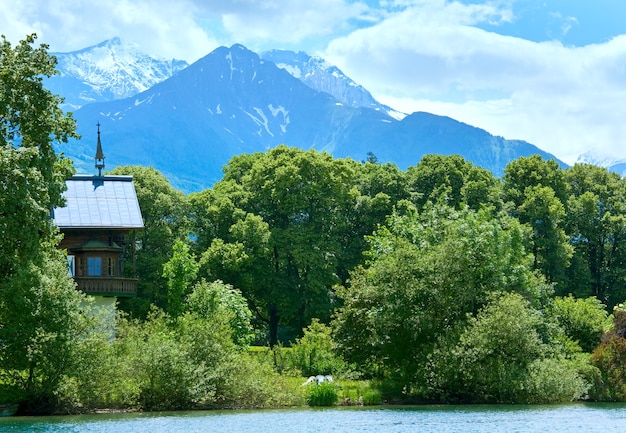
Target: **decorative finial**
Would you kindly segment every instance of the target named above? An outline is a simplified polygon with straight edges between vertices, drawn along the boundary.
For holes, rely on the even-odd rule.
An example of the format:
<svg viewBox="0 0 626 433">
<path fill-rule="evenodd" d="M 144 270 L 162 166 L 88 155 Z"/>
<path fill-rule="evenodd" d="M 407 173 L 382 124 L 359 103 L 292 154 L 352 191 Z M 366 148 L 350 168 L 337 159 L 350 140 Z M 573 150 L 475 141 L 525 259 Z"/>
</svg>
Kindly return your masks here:
<svg viewBox="0 0 626 433">
<path fill-rule="evenodd" d="M 105 166 L 104 161 L 105 157 L 103 153 L 102 148 L 100 136 L 100 124 L 98 121 L 97 126 L 97 149 L 95 157 L 95 166 L 98 170 L 98 177 L 102 177 L 102 170 Z"/>
</svg>

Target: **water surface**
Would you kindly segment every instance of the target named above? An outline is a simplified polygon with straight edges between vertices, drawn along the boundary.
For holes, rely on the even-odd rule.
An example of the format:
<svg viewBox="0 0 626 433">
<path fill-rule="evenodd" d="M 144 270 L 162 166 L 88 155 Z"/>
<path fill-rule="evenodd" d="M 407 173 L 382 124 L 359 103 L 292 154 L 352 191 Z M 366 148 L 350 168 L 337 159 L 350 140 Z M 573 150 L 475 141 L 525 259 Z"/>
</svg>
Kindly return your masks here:
<svg viewBox="0 0 626 433">
<path fill-rule="evenodd" d="M 309 409 L 248 411 L 209 411 L 42 417 L 22 417 L 0 418 L 0 432 L 55 432 L 125 433 L 136 432 L 167 433 L 217 432 L 269 432 L 273 433 L 312 432 L 409 432 L 458 433 L 483 432 L 529 433 L 584 432 L 623 433 L 626 428 L 626 404 L 575 404 L 554 406 L 431 406 Z"/>
</svg>

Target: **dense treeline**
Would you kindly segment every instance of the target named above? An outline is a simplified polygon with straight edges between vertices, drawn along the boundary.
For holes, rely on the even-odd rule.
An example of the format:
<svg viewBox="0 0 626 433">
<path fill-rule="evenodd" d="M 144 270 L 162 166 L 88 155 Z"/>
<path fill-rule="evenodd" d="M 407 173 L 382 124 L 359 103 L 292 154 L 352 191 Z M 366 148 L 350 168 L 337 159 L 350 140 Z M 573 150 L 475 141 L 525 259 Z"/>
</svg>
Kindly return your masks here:
<svg viewBox="0 0 626 433">
<path fill-rule="evenodd" d="M 235 156 L 224 168 L 224 177 L 210 189 L 186 195 L 174 189 L 158 171 L 144 167 L 117 167 L 112 173 L 133 175 L 146 229 L 136 235 L 139 295 L 120 303 L 121 313 L 115 325 L 106 322 L 67 278 L 56 232 L 48 217 L 48 209 L 61 203 L 63 180 L 73 171 L 67 161 L 52 151 L 52 141 L 63 142 L 75 132 L 72 117 L 58 111 L 58 99 L 41 87 L 40 75 L 52 74 L 54 63 L 43 47 L 33 49 L 33 36 L 14 49 L 3 39 L 1 62 L 2 142 L 0 161 L 0 226 L 4 237 L 0 259 L 0 399 L 21 402 L 23 411 L 88 410 L 95 407 L 165 409 L 225 406 L 267 406 L 304 404 L 301 375 L 331 374 L 337 377 L 369 380 L 372 386 L 359 393 L 372 403 L 384 399 L 408 402 L 547 402 L 626 399 L 626 310 L 621 303 L 626 299 L 626 182 L 618 175 L 585 163 L 564 169 L 537 156 L 511 161 L 501 179 L 457 156 L 428 155 L 406 171 L 378 162 L 372 153 L 363 163 L 281 145 L 262 153 Z M 251 354 L 250 344 L 272 349 Z"/>
</svg>

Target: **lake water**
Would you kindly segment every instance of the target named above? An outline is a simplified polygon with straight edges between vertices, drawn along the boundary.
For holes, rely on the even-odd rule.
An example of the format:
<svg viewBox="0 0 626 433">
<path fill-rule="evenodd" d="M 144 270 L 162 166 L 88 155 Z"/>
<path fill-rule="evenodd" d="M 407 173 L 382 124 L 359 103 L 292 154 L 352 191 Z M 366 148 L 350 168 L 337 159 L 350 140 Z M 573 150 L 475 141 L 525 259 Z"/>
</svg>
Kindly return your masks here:
<svg viewBox="0 0 626 433">
<path fill-rule="evenodd" d="M 555 406 L 443 406 L 344 408 L 248 411 L 211 411 L 69 416 L 0 418 L 0 432 L 53 432 L 128 433 L 135 432 L 166 433 L 222 432 L 269 432 L 273 433 L 312 432 L 432 432 L 437 433 L 504 432 L 508 433 L 569 432 L 624 432 L 626 428 L 626 404 L 575 404 Z"/>
</svg>

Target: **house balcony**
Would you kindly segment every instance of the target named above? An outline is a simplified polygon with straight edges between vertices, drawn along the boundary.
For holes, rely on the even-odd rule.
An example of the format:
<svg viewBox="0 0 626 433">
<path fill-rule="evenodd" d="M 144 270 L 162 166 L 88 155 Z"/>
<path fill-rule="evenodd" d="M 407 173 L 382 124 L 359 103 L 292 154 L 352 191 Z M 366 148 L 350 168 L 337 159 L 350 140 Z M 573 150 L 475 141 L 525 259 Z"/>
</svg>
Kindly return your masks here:
<svg viewBox="0 0 626 433">
<path fill-rule="evenodd" d="M 137 293 L 137 279 L 116 277 L 73 277 L 77 284 L 77 289 L 89 295 L 111 297 L 136 297 Z"/>
</svg>

